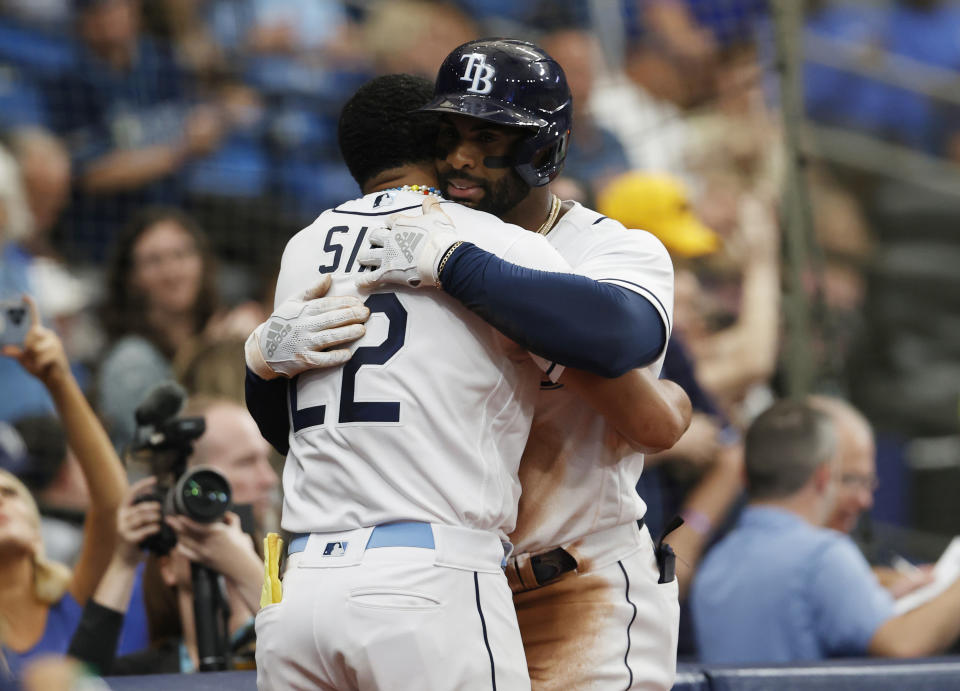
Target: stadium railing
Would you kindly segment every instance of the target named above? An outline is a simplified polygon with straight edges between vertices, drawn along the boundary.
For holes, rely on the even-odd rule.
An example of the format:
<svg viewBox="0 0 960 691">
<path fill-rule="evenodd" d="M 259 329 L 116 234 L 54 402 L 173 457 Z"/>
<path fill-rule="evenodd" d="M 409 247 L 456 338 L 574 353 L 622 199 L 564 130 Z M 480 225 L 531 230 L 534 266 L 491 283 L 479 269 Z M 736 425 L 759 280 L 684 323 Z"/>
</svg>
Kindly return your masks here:
<svg viewBox="0 0 960 691">
<path fill-rule="evenodd" d="M 915 660 L 841 660 L 803 665 L 772 665 L 759 667 L 707 666 L 699 664 L 679 664 L 674 691 L 905 691 L 941 691 L 960 690 L 960 657 L 941 657 Z M 257 675 L 252 671 L 183 675 L 162 675 L 115 677 L 106 680 L 113 691 L 170 691 L 183 689 L 189 691 L 211 691 L 228 688 L 234 691 L 255 691 Z"/>
</svg>

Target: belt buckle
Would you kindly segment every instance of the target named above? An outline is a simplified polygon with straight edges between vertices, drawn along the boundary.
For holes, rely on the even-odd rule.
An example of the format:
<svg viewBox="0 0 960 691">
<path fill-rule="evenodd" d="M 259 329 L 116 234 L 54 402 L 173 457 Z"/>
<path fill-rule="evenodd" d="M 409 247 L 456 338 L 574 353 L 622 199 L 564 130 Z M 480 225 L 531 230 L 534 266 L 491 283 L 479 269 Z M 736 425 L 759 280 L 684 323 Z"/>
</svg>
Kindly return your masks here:
<svg viewBox="0 0 960 691">
<path fill-rule="evenodd" d="M 577 568 L 577 560 L 563 548 L 559 547 L 550 551 L 530 557 L 531 568 L 539 586 L 544 585 Z"/>
</svg>

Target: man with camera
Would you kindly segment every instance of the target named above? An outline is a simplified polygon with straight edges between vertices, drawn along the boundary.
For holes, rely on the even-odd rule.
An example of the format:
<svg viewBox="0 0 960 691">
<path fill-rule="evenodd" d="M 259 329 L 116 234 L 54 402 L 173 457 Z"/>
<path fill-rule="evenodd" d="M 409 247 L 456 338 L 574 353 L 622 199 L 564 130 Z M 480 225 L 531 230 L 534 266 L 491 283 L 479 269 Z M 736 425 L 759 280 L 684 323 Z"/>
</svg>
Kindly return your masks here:
<svg viewBox="0 0 960 691">
<path fill-rule="evenodd" d="M 268 529 L 275 529 L 278 520 L 277 511 L 279 507 L 278 492 L 279 478 L 270 463 L 270 445 L 260 434 L 254 420 L 243 405 L 228 399 L 194 395 L 188 400 L 183 415 L 204 417 L 206 430 L 195 443 L 193 453 L 188 460 L 188 468 L 200 465 L 213 467 L 222 472 L 230 484 L 235 512 L 244 518 L 244 529 L 261 537 Z"/>
<path fill-rule="evenodd" d="M 230 648 L 252 636 L 252 616 L 258 606 L 262 565 L 249 536 L 243 531 L 239 514 L 227 510 L 233 495 L 236 510 L 250 509 L 251 523 L 262 520 L 269 512 L 277 479 L 269 465 L 265 445 L 248 413 L 236 403 L 220 400 L 196 400 L 187 405 L 184 417 L 178 416 L 185 394 L 173 384 L 159 385 L 136 411 L 139 429 L 132 457 L 148 464 L 150 475 L 132 486 L 118 515 L 118 541 L 113 560 L 85 612 L 72 646 L 72 654 L 110 673 L 177 672 L 226 668 Z M 128 624 L 148 628 L 150 648 L 113 660 L 126 610 Z M 138 571 L 144 550 L 150 552 L 141 581 Z M 252 433 L 244 434 L 245 426 L 252 427 Z"/>
<path fill-rule="evenodd" d="M 228 632 L 231 636 L 242 635 L 258 603 L 262 566 L 248 536 L 241 531 L 239 518 L 232 512 L 224 513 L 224 520 L 204 525 L 184 515 L 165 515 L 160 502 L 138 500 L 156 490 L 157 478 L 148 476 L 131 487 L 118 514 L 117 524 L 118 536 L 113 559 L 86 608 L 71 645 L 70 654 L 109 675 L 196 672 L 202 661 L 195 611 L 195 592 L 190 563 L 202 564 L 224 576 L 229 616 Z M 164 524 L 172 527 L 178 543 L 165 555 L 149 554 L 144 578 L 150 633 L 150 647 L 115 659 L 116 646 L 135 584 L 138 564 L 144 559 L 143 545 L 159 535 Z"/>
</svg>

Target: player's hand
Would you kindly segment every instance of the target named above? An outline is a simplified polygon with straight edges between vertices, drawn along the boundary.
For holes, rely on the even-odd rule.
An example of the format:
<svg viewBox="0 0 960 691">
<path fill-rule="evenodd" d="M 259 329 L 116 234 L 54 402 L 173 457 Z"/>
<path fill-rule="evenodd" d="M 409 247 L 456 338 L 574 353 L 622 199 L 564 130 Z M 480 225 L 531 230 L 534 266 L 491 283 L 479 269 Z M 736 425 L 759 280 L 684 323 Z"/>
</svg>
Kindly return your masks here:
<svg viewBox="0 0 960 691">
<path fill-rule="evenodd" d="M 369 245 L 358 254 L 358 262 L 375 270 L 358 274 L 356 280 L 357 287 L 371 288 L 386 284 L 401 284 L 413 287 L 439 287 L 439 265 L 449 248 L 460 240 L 459 234 L 452 220 L 440 207 L 438 200 L 432 196 L 425 199 L 422 206 L 423 215 L 414 216 L 395 214 L 388 219 L 386 227 L 373 230 L 367 237 Z"/>
<path fill-rule="evenodd" d="M 24 295 L 29 310 L 31 325 L 27 332 L 22 346 L 12 345 L 4 346 L 1 351 L 3 355 L 15 358 L 27 372 L 41 380 L 48 387 L 60 380 L 71 376 L 69 363 L 62 344 L 56 333 L 41 324 L 36 304 L 30 296 Z"/>
<path fill-rule="evenodd" d="M 328 273 L 310 290 L 281 304 L 265 322 L 256 328 L 247 340 L 245 348 L 247 366 L 262 379 L 274 379 L 279 376 L 291 377 L 310 369 L 342 366 L 351 356 L 349 349 L 336 347 L 355 341 L 365 335 L 365 322 L 371 313 L 358 297 L 350 296 L 325 297 L 332 279 Z"/>
</svg>

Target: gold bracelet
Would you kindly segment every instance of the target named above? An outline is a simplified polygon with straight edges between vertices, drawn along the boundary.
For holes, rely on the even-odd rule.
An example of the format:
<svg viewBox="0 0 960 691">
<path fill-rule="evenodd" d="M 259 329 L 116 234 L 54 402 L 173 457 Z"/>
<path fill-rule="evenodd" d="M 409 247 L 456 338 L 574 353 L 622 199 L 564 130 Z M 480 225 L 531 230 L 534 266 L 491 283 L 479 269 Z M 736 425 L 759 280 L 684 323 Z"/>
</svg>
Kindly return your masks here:
<svg viewBox="0 0 960 691">
<path fill-rule="evenodd" d="M 449 258 L 458 247 L 463 244 L 463 241 L 457 241 L 449 248 L 440 262 L 438 267 L 437 274 L 438 279 L 436 283 L 437 288 L 441 287 L 440 276 Z"/>
</svg>

